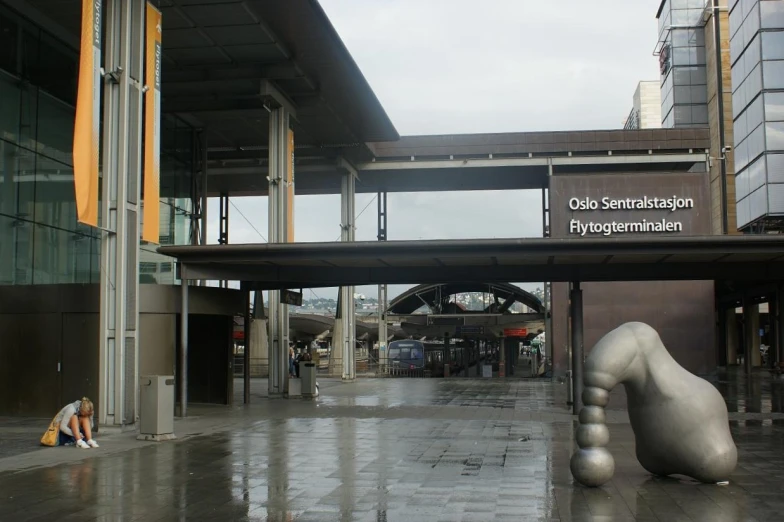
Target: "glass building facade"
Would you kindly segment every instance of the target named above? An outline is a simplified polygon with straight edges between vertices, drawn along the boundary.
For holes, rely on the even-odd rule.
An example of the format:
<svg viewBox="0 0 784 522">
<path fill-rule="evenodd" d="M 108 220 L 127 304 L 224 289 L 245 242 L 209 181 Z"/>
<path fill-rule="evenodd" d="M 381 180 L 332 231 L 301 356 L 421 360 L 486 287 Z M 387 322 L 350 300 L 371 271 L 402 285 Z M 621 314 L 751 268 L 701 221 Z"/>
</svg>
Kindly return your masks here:
<svg viewBox="0 0 784 522">
<path fill-rule="evenodd" d="M 735 139 L 736 194 L 737 201 L 738 228 L 747 231 L 781 230 L 784 226 L 784 0 L 729 0 L 729 11 L 731 47 L 733 116 Z"/>
<path fill-rule="evenodd" d="M 703 14 L 706 0 L 664 0 L 657 16 L 658 21 L 659 39 L 656 49 L 660 63 L 661 105 L 662 127 L 671 128 L 705 127 L 708 123 L 705 35 L 703 25 Z"/>
<path fill-rule="evenodd" d="M 76 219 L 72 150 L 78 68 L 78 53 L 6 7 L 0 5 L 0 285 L 60 284 L 67 283 L 98 283 L 100 271 L 100 234 L 98 230 L 79 224 Z M 194 130 L 173 117 L 166 117 L 162 123 L 161 154 L 161 244 L 190 244 L 190 222 L 192 215 L 192 184 L 194 165 Z M 142 243 L 140 257 L 140 282 L 174 283 L 173 261 L 153 252 L 156 246 Z"/>
</svg>

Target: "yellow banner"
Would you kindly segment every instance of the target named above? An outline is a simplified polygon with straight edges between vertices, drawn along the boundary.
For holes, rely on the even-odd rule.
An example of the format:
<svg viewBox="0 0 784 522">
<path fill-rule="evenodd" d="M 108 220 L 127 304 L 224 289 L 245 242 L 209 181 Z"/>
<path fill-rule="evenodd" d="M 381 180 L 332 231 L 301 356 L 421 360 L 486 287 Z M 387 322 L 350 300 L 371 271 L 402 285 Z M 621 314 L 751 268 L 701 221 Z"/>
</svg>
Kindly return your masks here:
<svg viewBox="0 0 784 522">
<path fill-rule="evenodd" d="M 286 164 L 287 198 L 287 242 L 294 242 L 294 198 L 295 194 L 294 175 L 294 132 L 290 128 L 288 131 Z"/>
<path fill-rule="evenodd" d="M 146 59 L 145 82 L 148 88 L 145 94 L 144 153 L 144 176 L 143 223 L 142 240 L 152 243 L 159 244 L 160 218 L 160 144 L 161 92 L 161 27 L 162 21 L 161 12 L 148 2 L 146 12 Z"/>
<path fill-rule="evenodd" d="M 82 17 L 80 59 L 73 147 L 74 181 L 75 196 L 78 222 L 98 227 L 99 146 L 100 134 L 100 120 L 101 76 L 100 72 L 101 50 L 102 3 L 94 0 L 82 0 Z"/>
</svg>

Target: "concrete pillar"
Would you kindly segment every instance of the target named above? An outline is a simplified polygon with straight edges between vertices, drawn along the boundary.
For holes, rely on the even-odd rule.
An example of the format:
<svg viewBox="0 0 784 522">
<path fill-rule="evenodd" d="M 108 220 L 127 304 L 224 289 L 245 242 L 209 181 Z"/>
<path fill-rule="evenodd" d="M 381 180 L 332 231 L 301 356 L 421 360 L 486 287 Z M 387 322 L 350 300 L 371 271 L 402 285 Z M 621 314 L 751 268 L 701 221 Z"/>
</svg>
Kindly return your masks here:
<svg viewBox="0 0 784 522">
<path fill-rule="evenodd" d="M 280 107 L 270 111 L 269 140 L 269 167 L 268 176 L 269 180 L 268 237 L 270 243 L 282 243 L 293 241 L 293 197 L 294 189 L 293 166 L 293 137 L 289 123 L 290 113 L 286 108 Z M 280 304 L 280 291 L 269 291 L 267 320 L 270 361 L 269 382 L 269 392 L 271 396 L 287 394 L 288 388 L 289 314 L 288 305 Z"/>
<path fill-rule="evenodd" d="M 332 334 L 332 338 L 329 362 L 329 377 L 342 377 L 343 373 L 343 340 L 344 336 L 343 331 L 343 323 L 339 317 L 337 316 Z"/>
<path fill-rule="evenodd" d="M 728 366 L 738 364 L 738 342 L 739 340 L 736 310 L 733 306 L 725 311 L 726 344 L 727 362 Z"/>
<path fill-rule="evenodd" d="M 759 333 L 760 329 L 760 319 L 759 304 L 756 304 L 751 307 L 750 328 L 750 333 L 752 334 L 751 343 L 751 359 L 753 367 L 760 367 L 762 363 L 761 360 L 761 352 L 760 350 L 761 338 Z"/>
<path fill-rule="evenodd" d="M 269 353 L 267 331 L 267 321 L 264 319 L 254 319 L 251 324 L 250 346 L 251 368 L 251 377 L 264 377 L 268 376 L 269 368 Z"/>
<path fill-rule="evenodd" d="M 343 338 L 341 340 L 343 363 L 342 379 L 347 380 L 353 380 L 356 376 L 355 353 L 356 340 L 354 286 L 341 287 L 340 318 L 342 325 Z M 347 172 L 343 175 L 341 187 L 341 241 L 352 243 L 355 239 L 355 190 L 356 172 L 349 168 Z"/>
<path fill-rule="evenodd" d="M 142 88 L 145 83 L 143 72 L 145 40 L 144 35 L 146 2 L 139 0 L 107 0 L 104 11 L 105 49 L 104 68 L 107 76 L 101 80 L 104 88 L 103 104 L 102 185 L 101 231 L 100 312 L 98 424 L 105 428 L 136 424 L 139 396 L 138 303 L 139 216 L 142 162 Z"/>
</svg>

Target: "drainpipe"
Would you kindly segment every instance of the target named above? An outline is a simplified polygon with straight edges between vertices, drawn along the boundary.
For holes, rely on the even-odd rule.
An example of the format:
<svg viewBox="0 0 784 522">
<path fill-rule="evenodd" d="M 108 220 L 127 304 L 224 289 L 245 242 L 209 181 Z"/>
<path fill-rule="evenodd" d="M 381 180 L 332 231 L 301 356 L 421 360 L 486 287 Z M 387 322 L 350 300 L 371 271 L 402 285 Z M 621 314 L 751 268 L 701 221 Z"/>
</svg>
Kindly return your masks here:
<svg viewBox="0 0 784 522">
<path fill-rule="evenodd" d="M 722 233 L 726 235 L 729 229 L 728 218 L 727 170 L 726 165 L 724 111 L 722 69 L 722 58 L 720 20 L 719 14 L 720 12 L 719 0 L 713 0 L 713 17 L 714 35 L 716 58 L 716 69 L 718 116 L 718 126 L 720 159 L 721 177 L 722 203 Z"/>
</svg>

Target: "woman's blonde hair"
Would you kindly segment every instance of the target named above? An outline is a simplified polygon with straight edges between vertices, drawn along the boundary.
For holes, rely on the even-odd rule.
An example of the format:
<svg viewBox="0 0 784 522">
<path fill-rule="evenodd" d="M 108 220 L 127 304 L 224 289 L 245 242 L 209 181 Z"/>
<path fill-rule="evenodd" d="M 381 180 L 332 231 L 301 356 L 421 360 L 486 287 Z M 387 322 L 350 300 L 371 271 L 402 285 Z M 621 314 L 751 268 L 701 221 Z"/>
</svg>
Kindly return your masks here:
<svg viewBox="0 0 784 522">
<path fill-rule="evenodd" d="M 93 403 L 89 398 L 85 397 L 81 398 L 80 412 L 85 414 L 90 413 L 91 415 L 94 411 L 94 407 Z"/>
</svg>

